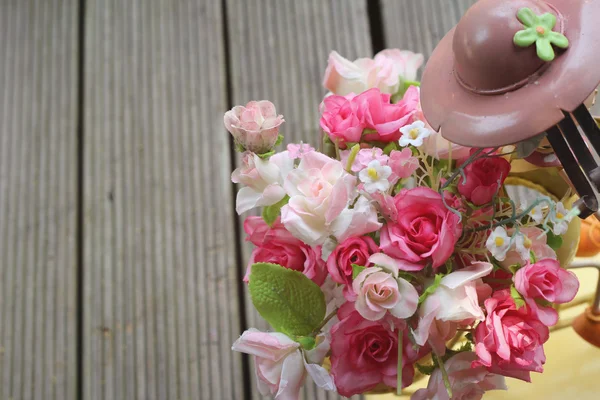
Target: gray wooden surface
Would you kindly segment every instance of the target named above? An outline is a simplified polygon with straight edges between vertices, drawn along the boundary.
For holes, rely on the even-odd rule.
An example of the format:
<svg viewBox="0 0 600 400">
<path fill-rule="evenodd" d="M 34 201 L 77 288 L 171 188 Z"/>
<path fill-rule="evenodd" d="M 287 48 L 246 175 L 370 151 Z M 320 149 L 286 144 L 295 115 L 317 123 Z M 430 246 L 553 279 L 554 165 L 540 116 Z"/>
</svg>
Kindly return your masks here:
<svg viewBox="0 0 600 400">
<path fill-rule="evenodd" d="M 249 253 L 238 218 L 233 211 L 234 190 L 229 177 L 238 160 L 231 154 L 229 139 L 222 125 L 222 114 L 232 106 L 256 99 L 270 99 L 287 120 L 283 131 L 287 141 L 319 143 L 318 105 L 325 92 L 320 83 L 331 49 L 351 59 L 372 55 L 383 44 L 429 53 L 445 32 L 450 29 L 471 0 L 127 0 L 0 0 L 0 305 L 0 399 L 128 399 L 259 399 L 250 360 L 230 350 L 231 343 L 248 327 L 268 328 L 253 310 L 241 279 Z M 303 399 L 337 399 L 307 383 Z M 81 47 L 83 64 L 78 64 Z"/>
<path fill-rule="evenodd" d="M 76 390 L 76 291 L 77 131 L 77 28 L 78 6 L 76 1 L 24 1 L 3 1 L 0 5 L 0 326 L 0 399 L 74 399 Z"/>
</svg>

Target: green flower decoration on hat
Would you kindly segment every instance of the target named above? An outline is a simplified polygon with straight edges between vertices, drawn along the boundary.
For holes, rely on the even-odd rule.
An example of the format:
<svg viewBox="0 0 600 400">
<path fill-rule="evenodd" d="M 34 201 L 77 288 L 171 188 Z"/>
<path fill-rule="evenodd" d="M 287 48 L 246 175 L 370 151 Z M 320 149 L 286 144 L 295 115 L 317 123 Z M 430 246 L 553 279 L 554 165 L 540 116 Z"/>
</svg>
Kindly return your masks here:
<svg viewBox="0 0 600 400">
<path fill-rule="evenodd" d="M 564 50 L 569 47 L 569 40 L 562 34 L 553 30 L 557 22 L 556 16 L 550 13 L 546 13 L 540 16 L 536 15 L 530 8 L 525 7 L 519 10 L 517 15 L 519 20 L 522 22 L 526 29 L 516 32 L 513 40 L 515 44 L 520 47 L 528 47 L 535 43 L 538 57 L 544 61 L 549 62 L 555 60 L 555 54 L 553 45 Z"/>
</svg>

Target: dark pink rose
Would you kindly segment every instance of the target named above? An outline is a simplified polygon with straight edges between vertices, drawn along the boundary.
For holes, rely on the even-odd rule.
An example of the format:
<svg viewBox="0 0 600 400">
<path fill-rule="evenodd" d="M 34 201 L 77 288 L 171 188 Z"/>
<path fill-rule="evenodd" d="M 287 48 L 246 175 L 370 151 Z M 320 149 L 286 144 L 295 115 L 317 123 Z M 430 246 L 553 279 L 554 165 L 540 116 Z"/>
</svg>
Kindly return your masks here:
<svg viewBox="0 0 600 400">
<path fill-rule="evenodd" d="M 558 321 L 558 312 L 548 304 L 544 305 L 544 303 L 551 303 L 562 304 L 573 300 L 579 288 L 579 282 L 574 273 L 561 268 L 559 262 L 554 259 L 544 259 L 534 264 L 530 264 L 518 270 L 514 277 L 514 281 L 516 289 L 525 299 L 528 305 L 537 315 L 541 322 L 548 326 L 555 325 Z"/>
<path fill-rule="evenodd" d="M 467 166 L 464 170 L 466 181 L 460 178 L 458 187 L 459 193 L 477 206 L 479 206 L 490 203 L 507 177 L 510 170 L 510 163 L 501 157 L 489 157 L 478 159 Z"/>
<path fill-rule="evenodd" d="M 397 212 L 396 222 L 389 222 L 381 229 L 381 250 L 388 255 L 401 260 L 401 269 L 408 271 L 417 271 L 423 269 L 430 262 L 435 269 L 444 264 L 453 253 L 454 247 L 462 232 L 462 227 L 459 221 L 459 217 L 446 208 L 439 193 L 428 188 L 420 187 L 402 191 L 394 198 Z"/>
<path fill-rule="evenodd" d="M 353 102 L 354 95 L 342 96 L 333 95 L 325 98 L 322 105 L 322 113 L 320 121 L 320 126 L 333 142 L 337 142 L 341 148 L 346 148 L 346 142 L 359 142 L 364 129 L 364 125 L 359 119 L 357 112 L 357 103 Z"/>
<path fill-rule="evenodd" d="M 412 101 L 401 101 L 395 104 L 390 103 L 390 94 L 382 94 L 379 89 L 371 89 L 362 93 L 352 100 L 356 104 L 358 117 L 365 127 L 376 132 L 364 135 L 364 141 L 373 141 L 390 142 L 399 140 L 401 136 L 400 128 L 410 123 L 413 116 L 416 112 L 417 105 Z"/>
<path fill-rule="evenodd" d="M 337 283 L 346 285 L 344 291 L 346 298 L 353 299 L 352 284 L 352 279 L 353 273 L 352 264 L 368 267 L 372 264 L 368 261 L 370 256 L 378 251 L 377 245 L 372 238 L 365 236 L 363 237 L 354 237 L 346 240 L 341 244 L 337 246 L 327 259 L 327 269 L 333 281 Z"/>
<path fill-rule="evenodd" d="M 530 307 L 525 306 L 518 309 L 510 295 L 510 290 L 500 290 L 484 302 L 487 315 L 485 320 L 478 325 L 475 331 L 476 352 L 479 359 L 473 363 L 472 367 L 486 366 L 490 372 L 530 382 L 530 372 L 542 372 L 545 359 L 543 344 L 549 339 L 549 329 L 537 317 Z"/>
<path fill-rule="evenodd" d="M 331 373 L 339 393 L 348 397 L 371 390 L 381 383 L 391 387 L 397 387 L 398 333 L 390 328 L 395 325 L 385 320 L 375 322 L 364 319 L 354 308 L 354 303 L 347 302 L 338 311 L 339 322 L 331 328 Z M 402 383 L 405 388 L 412 383 L 414 375 L 413 363 L 421 356 L 426 349 L 417 354 L 413 348 L 407 333 L 406 325 L 401 320 L 396 320 L 396 324 L 400 325 L 404 331 L 403 342 L 403 356 Z"/>
<path fill-rule="evenodd" d="M 257 262 L 264 262 L 277 264 L 293 270 L 301 272 L 316 283 L 318 286 L 322 285 L 327 275 L 327 270 L 324 262 L 321 258 L 321 251 L 320 247 L 310 247 L 295 237 L 288 231 L 284 227 L 279 218 L 275 222 L 272 228 L 268 226 L 261 217 L 251 216 L 244 221 L 244 229 L 247 234 L 247 239 L 256 246 L 251 255 L 244 280 L 247 283 L 251 270 L 251 265 Z"/>
</svg>

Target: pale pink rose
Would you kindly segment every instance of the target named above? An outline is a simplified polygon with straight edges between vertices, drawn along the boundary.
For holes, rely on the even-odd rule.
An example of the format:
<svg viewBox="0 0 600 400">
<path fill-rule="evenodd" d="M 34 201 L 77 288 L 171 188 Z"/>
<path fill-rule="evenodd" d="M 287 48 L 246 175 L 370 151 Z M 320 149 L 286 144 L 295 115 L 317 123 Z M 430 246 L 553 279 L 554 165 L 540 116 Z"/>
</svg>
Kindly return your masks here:
<svg viewBox="0 0 600 400">
<path fill-rule="evenodd" d="M 351 167 L 352 172 L 358 173 L 359 172 L 367 167 L 371 161 L 379 161 L 381 165 L 388 165 L 389 158 L 384 154 L 382 149 L 377 147 L 367 148 L 359 150 Z M 341 161 L 344 166 L 346 166 L 351 152 L 351 150 L 341 150 L 340 155 Z"/>
<path fill-rule="evenodd" d="M 357 112 L 357 104 L 353 100 L 353 96 L 334 96 L 327 96 L 323 101 L 322 108 L 322 113 L 320 121 L 320 125 L 323 130 L 335 144 L 337 142 L 341 148 L 346 148 L 346 142 L 360 142 L 364 127 L 364 123 L 360 121 Z"/>
<path fill-rule="evenodd" d="M 404 190 L 394 197 L 397 213 L 397 222 L 389 222 L 382 228 L 380 246 L 382 251 L 406 264 L 405 270 L 419 270 L 424 268 L 427 263 L 431 263 L 433 268 L 437 268 L 445 263 L 454 251 L 454 247 L 462 232 L 462 227 L 458 217 L 446 208 L 439 193 L 423 186 L 412 189 Z"/>
<path fill-rule="evenodd" d="M 391 60 L 396 67 L 396 74 L 401 77 L 403 81 L 416 81 L 418 69 L 424 64 L 424 57 L 422 54 L 414 53 L 410 51 L 397 49 L 386 49 L 379 52 L 375 57 L 375 62 L 377 63 L 379 59 L 384 58 Z"/>
<path fill-rule="evenodd" d="M 416 111 L 415 105 L 403 100 L 393 105 L 390 101 L 390 95 L 381 93 L 378 89 L 371 89 L 355 97 L 351 102 L 356 105 L 356 115 L 365 128 L 374 131 L 363 136 L 363 140 L 370 141 L 390 142 L 399 140 L 401 135 L 400 129 L 409 123 Z"/>
<path fill-rule="evenodd" d="M 471 147 L 462 146 L 452 143 L 445 139 L 439 132 L 435 132 L 432 128 L 429 129 L 433 132 L 429 137 L 425 139 L 422 148 L 426 154 L 440 160 L 450 159 L 457 160 L 467 158 L 469 157 L 471 151 Z"/>
<path fill-rule="evenodd" d="M 359 196 L 352 207 L 343 210 L 331 226 L 333 234 L 339 242 L 343 242 L 349 238 L 353 237 L 357 237 L 380 230 L 383 224 L 379 222 L 377 211 L 373 202 L 368 199 L 364 196 Z"/>
<path fill-rule="evenodd" d="M 244 229 L 247 235 L 247 239 L 256 246 L 253 250 L 248 264 L 244 281 L 248 282 L 251 271 L 251 267 L 254 263 L 263 262 L 276 264 L 302 273 L 318 285 L 322 285 L 327 275 L 326 263 L 321 259 L 321 251 L 319 247 L 314 248 L 307 245 L 287 231 L 278 217 L 270 228 L 261 217 L 251 216 L 244 221 Z"/>
<path fill-rule="evenodd" d="M 372 238 L 366 236 L 350 238 L 339 244 L 327 259 L 327 269 L 332 280 L 337 283 L 344 285 L 344 293 L 347 299 L 354 301 L 356 296 L 352 290 L 353 272 L 353 264 L 366 267 L 372 266 L 368 258 L 373 254 L 378 251 L 378 247 Z"/>
<path fill-rule="evenodd" d="M 478 357 L 472 352 L 462 352 L 453 356 L 444 363 L 452 391 L 452 400 L 480 400 L 483 396 L 485 392 L 493 390 L 507 390 L 504 376 L 490 373 L 483 367 L 472 368 L 471 364 Z M 410 400 L 449 400 L 449 398 L 444 382 L 441 370 L 437 368 L 430 377 L 426 389 L 420 389 L 415 392 Z"/>
<path fill-rule="evenodd" d="M 395 198 L 389 194 L 380 192 L 369 194 L 370 198 L 376 203 L 376 207 L 385 219 L 389 221 L 395 222 L 397 219 L 397 211 L 395 203 Z"/>
<path fill-rule="evenodd" d="M 527 238 L 523 242 L 523 246 L 528 250 L 533 252 L 537 260 L 540 260 L 548 258 L 553 259 L 557 259 L 557 256 L 555 252 L 551 247 L 547 245 L 547 236 L 544 230 L 536 227 L 524 227 L 519 229 L 519 233 Z M 529 262 L 530 258 L 530 254 L 527 252 L 520 251 L 514 246 L 506 253 L 506 258 L 499 264 L 507 269 L 513 265 L 523 265 Z M 508 235 L 511 237 L 517 232 L 513 229 L 508 230 Z"/>
<path fill-rule="evenodd" d="M 245 106 L 237 106 L 225 113 L 224 122 L 226 129 L 231 133 L 234 138 L 235 142 L 248 151 L 259 154 L 269 152 L 274 146 L 277 141 L 279 134 L 279 127 L 285 121 L 281 115 L 277 115 L 275 107 L 270 101 L 251 101 Z"/>
<path fill-rule="evenodd" d="M 273 333 L 261 332 L 255 329 L 249 329 L 233 344 L 232 350 L 245 353 L 253 356 L 259 391 L 263 395 L 269 395 L 282 400 L 294 400 L 298 399 L 300 389 L 305 379 L 305 371 L 304 360 L 298 343 L 281 333 Z"/>
<path fill-rule="evenodd" d="M 485 316 L 479 304 L 481 299 L 491 296 L 491 287 L 482 283 L 481 279 L 489 274 L 493 269 L 492 264 L 485 262 L 477 262 L 466 268 L 451 273 L 442 278 L 440 285 L 433 294 L 429 295 L 419 309 L 419 324 L 414 336 L 417 344 L 422 345 L 428 342 L 440 353 L 445 352 L 445 341 L 453 331 L 453 326 L 448 324 L 444 327 L 444 323 L 457 323 L 461 325 L 469 325 L 475 321 L 484 321 Z M 439 337 L 440 332 L 448 332 Z"/>
<path fill-rule="evenodd" d="M 419 162 L 417 158 L 412 156 L 412 152 L 409 148 L 405 148 L 401 151 L 393 151 L 390 153 L 388 165 L 392 168 L 393 175 L 390 181 L 407 178 L 411 176 L 419 167 Z"/>
<path fill-rule="evenodd" d="M 409 338 L 407 326 L 401 321 L 396 321 L 392 324 L 385 320 L 375 322 L 364 319 L 354 308 L 353 303 L 348 302 L 343 305 L 338 312 L 339 321 L 331 330 L 331 373 L 338 391 L 341 395 L 349 397 L 356 394 L 362 394 L 373 389 L 381 383 L 391 387 L 397 387 L 398 335 L 397 329 L 403 330 L 402 386 L 407 387 L 412 383 L 414 375 L 413 363 L 425 355 L 429 348 L 421 348 L 418 353 L 414 350 Z"/>
<path fill-rule="evenodd" d="M 414 286 L 404 279 L 397 276 L 397 271 L 394 273 L 378 267 L 371 267 L 365 269 L 353 280 L 352 287 L 357 296 L 355 307 L 362 317 L 368 320 L 373 321 L 382 320 L 388 311 L 395 318 L 405 319 L 413 315 L 417 308 L 419 296 Z"/>
<path fill-rule="evenodd" d="M 281 209 L 281 221 L 294 236 L 311 246 L 320 245 L 332 234 L 334 223 L 355 197 L 356 187 L 356 178 L 345 171 L 341 163 L 317 152 L 310 152 L 303 156 L 298 167 L 287 175 L 284 184 L 285 190 L 290 197 L 288 204 Z"/>
<path fill-rule="evenodd" d="M 291 143 L 287 145 L 287 148 L 290 158 L 295 159 L 301 158 L 304 154 L 311 152 L 316 150 L 309 144 L 303 143 L 297 144 Z"/>
<path fill-rule="evenodd" d="M 298 343 L 281 333 L 262 332 L 252 328 L 243 333 L 241 337 L 233 344 L 232 350 L 248 354 L 254 356 L 254 362 L 259 392 L 265 396 L 272 396 L 278 400 L 298 400 L 300 388 L 304 382 L 307 372 L 318 386 L 327 390 L 336 390 L 332 379 L 326 369 L 321 366 L 323 360 L 329 349 L 329 340 L 321 335 L 316 338 L 319 344 L 315 349 L 303 353 Z"/>
<path fill-rule="evenodd" d="M 396 49 L 387 49 L 377 54 L 374 59 L 362 58 L 353 62 L 344 58 L 335 51 L 330 54 L 323 84 L 325 88 L 338 95 L 346 95 L 352 93 L 361 93 L 372 88 L 378 88 L 383 93 L 394 94 L 399 91 L 401 83 L 405 81 L 414 81 L 417 76 L 417 71 L 423 63 L 423 55 Z"/>
<path fill-rule="evenodd" d="M 544 259 L 532 264 L 527 265 L 518 270 L 514 276 L 514 280 L 516 289 L 525 299 L 527 304 L 538 317 L 542 323 L 548 326 L 555 325 L 558 321 L 558 314 L 556 310 L 549 305 L 544 307 L 539 301 L 560 304 L 570 302 L 576 295 L 579 288 L 579 282 L 575 274 L 562 268 L 557 260 L 553 259 Z"/>
<path fill-rule="evenodd" d="M 545 359 L 543 344 L 549 339 L 549 329 L 537 317 L 530 307 L 517 308 L 510 294 L 510 290 L 506 289 L 494 293 L 492 297 L 485 300 L 486 319 L 477 326 L 475 332 L 476 352 L 479 359 L 471 363 L 473 367 L 485 366 L 490 372 L 530 382 L 530 372 L 542 372 Z"/>
<path fill-rule="evenodd" d="M 287 175 L 294 167 L 294 161 L 289 156 L 287 151 L 273 155 L 267 159 L 262 159 L 256 154 L 249 152 L 245 152 L 242 157 L 242 165 L 233 172 L 231 178 L 234 183 L 240 183 L 246 186 L 238 190 L 236 201 L 236 210 L 239 215 L 255 207 L 272 205 L 280 201 L 285 197 L 286 193 L 282 186 L 284 180 Z"/>
</svg>

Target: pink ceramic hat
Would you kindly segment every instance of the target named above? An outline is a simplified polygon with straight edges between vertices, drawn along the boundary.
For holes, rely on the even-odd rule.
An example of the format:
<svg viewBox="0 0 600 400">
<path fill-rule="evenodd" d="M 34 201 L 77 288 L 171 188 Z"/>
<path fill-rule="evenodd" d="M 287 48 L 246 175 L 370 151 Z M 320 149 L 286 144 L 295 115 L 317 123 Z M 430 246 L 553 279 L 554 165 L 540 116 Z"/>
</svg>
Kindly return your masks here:
<svg viewBox="0 0 600 400">
<path fill-rule="evenodd" d="M 548 138 L 576 189 L 582 197 L 584 215 L 597 211 L 596 192 L 600 179 L 599 169 L 577 127 L 581 127 L 596 151 L 600 150 L 600 131 L 583 103 L 594 91 L 600 82 L 600 0 L 480 0 L 467 11 L 457 26 L 444 37 L 433 53 L 425 69 L 422 82 L 422 106 L 427 121 L 447 139 L 455 143 L 475 147 L 493 147 L 517 143 L 547 132 Z"/>
</svg>

